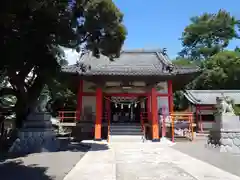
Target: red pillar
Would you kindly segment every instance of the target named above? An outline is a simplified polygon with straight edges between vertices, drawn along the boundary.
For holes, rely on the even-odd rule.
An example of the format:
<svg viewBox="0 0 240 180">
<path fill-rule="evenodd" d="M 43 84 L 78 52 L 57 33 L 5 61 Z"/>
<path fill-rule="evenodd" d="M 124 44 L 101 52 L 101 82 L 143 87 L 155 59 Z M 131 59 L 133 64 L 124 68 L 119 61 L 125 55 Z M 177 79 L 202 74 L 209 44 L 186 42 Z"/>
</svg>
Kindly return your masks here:
<svg viewBox="0 0 240 180">
<path fill-rule="evenodd" d="M 169 110 L 169 114 L 173 113 L 174 111 L 173 95 L 172 82 L 170 79 L 168 82 L 168 98 Z"/>
<path fill-rule="evenodd" d="M 173 114 L 174 112 L 173 96 L 172 81 L 172 80 L 168 80 L 168 97 L 169 111 L 169 115 Z M 174 117 L 171 117 L 172 122 L 171 122 L 172 124 L 172 142 L 174 142 L 174 131 L 173 129 L 174 129 L 173 125 L 174 127 L 174 123 L 173 120 L 174 122 Z"/>
<path fill-rule="evenodd" d="M 151 90 L 151 104 L 152 120 L 152 141 L 159 141 L 159 130 L 158 115 L 157 101 L 156 90 L 157 89 L 153 88 Z"/>
<path fill-rule="evenodd" d="M 77 101 L 76 116 L 76 120 L 79 121 L 81 116 L 82 107 L 82 103 L 83 91 L 83 80 L 80 80 L 78 91 L 77 97 Z"/>
<path fill-rule="evenodd" d="M 96 115 L 95 130 L 95 140 L 101 140 L 101 135 L 102 119 L 102 99 L 103 95 L 102 94 L 102 90 L 101 88 L 97 88 L 96 91 Z"/>
</svg>

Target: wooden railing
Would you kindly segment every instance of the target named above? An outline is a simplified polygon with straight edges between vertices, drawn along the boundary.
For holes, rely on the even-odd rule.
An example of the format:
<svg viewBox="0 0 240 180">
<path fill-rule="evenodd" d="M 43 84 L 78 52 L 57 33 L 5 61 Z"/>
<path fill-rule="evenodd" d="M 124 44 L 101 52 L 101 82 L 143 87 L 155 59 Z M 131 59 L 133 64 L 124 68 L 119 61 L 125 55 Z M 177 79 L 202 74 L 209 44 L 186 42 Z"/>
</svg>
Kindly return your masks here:
<svg viewBox="0 0 240 180">
<path fill-rule="evenodd" d="M 170 114 L 171 122 L 172 139 L 172 142 L 174 142 L 175 122 L 180 121 L 187 121 L 188 125 L 188 131 L 191 136 L 190 139 L 191 141 L 194 140 L 193 124 L 193 113 L 189 112 L 185 112 L 183 113 L 172 113 Z"/>
<path fill-rule="evenodd" d="M 60 123 L 69 122 L 75 122 L 79 119 L 77 119 L 79 111 L 58 111 L 58 117 L 56 117 L 60 119 Z"/>
</svg>

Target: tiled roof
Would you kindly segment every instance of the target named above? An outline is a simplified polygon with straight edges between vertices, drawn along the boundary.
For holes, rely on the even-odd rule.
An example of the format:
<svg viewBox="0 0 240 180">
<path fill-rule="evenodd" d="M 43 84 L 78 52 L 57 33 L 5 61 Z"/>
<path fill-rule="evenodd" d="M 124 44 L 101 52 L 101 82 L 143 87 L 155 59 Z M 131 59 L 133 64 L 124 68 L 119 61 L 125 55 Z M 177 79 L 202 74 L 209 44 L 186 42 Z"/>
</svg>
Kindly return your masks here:
<svg viewBox="0 0 240 180">
<path fill-rule="evenodd" d="M 240 90 L 186 90 L 184 94 L 185 96 L 191 103 L 196 104 L 209 105 L 216 104 L 216 98 L 219 97 L 225 97 L 227 96 L 233 99 L 235 104 L 240 104 Z"/>
<path fill-rule="evenodd" d="M 145 76 L 147 75 L 152 76 L 161 75 L 182 74 L 186 74 L 196 72 L 199 70 L 197 68 L 181 67 L 175 67 L 168 58 L 167 56 L 163 55 L 160 50 L 134 50 L 130 51 L 122 51 L 120 57 L 115 59 L 114 61 L 110 61 L 106 56 L 100 56 L 100 58 L 96 58 L 89 54 L 84 55 L 79 62 L 91 67 L 91 69 L 83 73 L 79 65 L 73 65 L 67 66 L 62 69 L 65 72 L 73 73 L 77 73 L 85 75 L 125 75 L 129 76 L 130 75 L 141 75 Z M 167 68 L 173 65 L 173 69 L 170 73 Z"/>
</svg>

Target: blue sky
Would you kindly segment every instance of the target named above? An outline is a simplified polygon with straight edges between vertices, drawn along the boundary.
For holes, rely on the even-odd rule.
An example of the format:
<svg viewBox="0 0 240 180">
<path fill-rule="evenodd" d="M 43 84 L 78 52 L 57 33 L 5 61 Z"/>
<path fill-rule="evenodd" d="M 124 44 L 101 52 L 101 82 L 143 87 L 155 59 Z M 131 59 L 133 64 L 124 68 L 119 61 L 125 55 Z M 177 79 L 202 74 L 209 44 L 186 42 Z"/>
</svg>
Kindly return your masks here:
<svg viewBox="0 0 240 180">
<path fill-rule="evenodd" d="M 218 11 L 220 9 L 224 9 L 228 11 L 233 15 L 240 19 L 240 15 L 239 0 L 113 0 L 117 6 L 121 11 L 124 15 L 124 23 L 128 31 L 128 35 L 124 45 L 123 49 L 134 49 L 141 48 L 148 49 L 163 48 L 167 48 L 168 54 L 170 58 L 174 58 L 181 49 L 181 42 L 179 39 L 185 27 L 190 23 L 189 19 L 194 16 L 200 15 L 205 12 L 209 12 L 213 13 Z M 76 63 L 76 61 L 79 57 L 77 53 L 71 50 L 66 50 L 66 56 L 70 64 Z M 229 49 L 234 49 L 238 44 L 240 47 L 240 40 L 234 41 L 229 45 Z"/>
<path fill-rule="evenodd" d="M 239 0 L 171 0 L 113 0 L 118 7 L 124 15 L 124 23 L 128 31 L 128 35 L 124 45 L 124 49 L 147 48 L 145 49 L 158 48 L 167 48 L 169 56 L 173 59 L 181 49 L 181 42 L 179 39 L 185 27 L 190 23 L 189 19 L 193 16 L 200 15 L 205 12 L 216 12 L 220 9 L 224 9 L 228 11 L 233 15 L 240 19 L 240 15 Z M 235 48 L 237 44 L 240 45 L 240 39 L 239 41 L 235 41 L 230 44 L 229 49 Z"/>
</svg>

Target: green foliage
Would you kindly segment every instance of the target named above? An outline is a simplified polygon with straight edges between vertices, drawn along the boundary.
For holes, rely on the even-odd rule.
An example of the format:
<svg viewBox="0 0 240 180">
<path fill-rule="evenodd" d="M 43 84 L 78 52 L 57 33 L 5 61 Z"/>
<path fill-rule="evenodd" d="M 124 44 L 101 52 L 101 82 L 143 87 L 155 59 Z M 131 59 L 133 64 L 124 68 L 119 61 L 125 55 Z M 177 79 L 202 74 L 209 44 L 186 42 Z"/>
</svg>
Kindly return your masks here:
<svg viewBox="0 0 240 180">
<path fill-rule="evenodd" d="M 240 114 L 240 105 L 233 105 L 234 113 L 239 116 Z"/>
<path fill-rule="evenodd" d="M 206 59 L 219 52 L 226 48 L 231 40 L 235 38 L 239 38 L 238 32 L 236 30 L 237 25 L 239 25 L 239 21 L 234 17 L 230 15 L 230 13 L 224 10 L 220 10 L 216 13 L 205 13 L 202 15 L 191 18 L 191 24 L 186 27 L 183 32 L 181 40 L 182 40 L 183 49 L 180 53 L 181 56 L 185 57 L 185 56 L 195 60 L 199 60 Z"/>
<path fill-rule="evenodd" d="M 192 83 L 191 88 L 198 89 L 239 89 L 240 87 L 239 80 L 240 82 L 240 58 L 239 53 L 232 51 L 225 51 L 217 54 L 208 59 L 203 62 L 204 71 L 201 76 L 195 79 L 196 80 Z"/>
<path fill-rule="evenodd" d="M 74 111 L 76 110 L 77 100 L 77 95 L 70 90 L 67 84 L 61 81 L 61 84 L 56 78 L 55 80 L 51 82 L 48 86 L 49 94 L 50 94 L 49 109 L 47 109 L 51 112 L 52 116 L 56 117 L 58 115 L 58 111 L 63 110 L 63 109 L 69 111 Z"/>
<path fill-rule="evenodd" d="M 177 65 L 186 66 L 198 65 L 202 69 L 203 73 L 192 82 L 185 87 L 188 89 L 239 89 L 240 87 L 239 83 L 240 77 L 240 52 L 237 46 L 234 51 L 225 51 L 230 41 L 234 39 L 239 39 L 239 34 L 240 21 L 238 20 L 228 12 L 224 10 L 220 10 L 216 13 L 203 13 L 202 15 L 191 18 L 191 23 L 185 28 L 181 38 L 183 47 L 182 51 L 179 53 L 180 57 L 172 62 Z M 175 93 L 176 103 L 178 107 L 183 107 L 184 101 L 181 93 Z"/>
<path fill-rule="evenodd" d="M 196 67 L 198 65 L 196 61 L 191 61 L 193 60 L 189 59 L 179 57 L 173 60 L 172 61 L 173 64 L 179 66 L 194 67 Z"/>
<path fill-rule="evenodd" d="M 174 94 L 174 99 L 173 97 L 174 103 L 174 111 L 181 111 L 186 109 L 187 107 L 188 109 L 188 102 L 185 97 L 183 93 L 183 91 L 176 91 Z"/>
<path fill-rule="evenodd" d="M 15 96 L 17 100 L 14 109 L 17 115 L 17 122 L 20 122 L 17 126 L 21 126 L 21 122 L 25 118 L 30 109 L 35 103 L 45 85 L 53 81 L 60 71 L 60 67 L 64 62 L 64 54 L 61 46 L 79 49 L 83 51 L 92 51 L 94 55 L 98 57 L 100 53 L 113 58 L 118 56 L 126 35 L 126 31 L 122 23 L 123 16 L 111 0 L 79 0 L 71 1 L 71 5 L 68 1 L 45 0 L 41 1 L 33 0 L 20 1 L 14 0 L 4 0 L 1 4 L 1 17 L 2 21 L 0 25 L 1 30 L 0 42 L 2 43 L 0 51 L 1 53 L 0 72 L 5 72 L 5 77 L 11 86 L 5 87 L 0 89 L 0 96 L 10 95 Z"/>
</svg>

